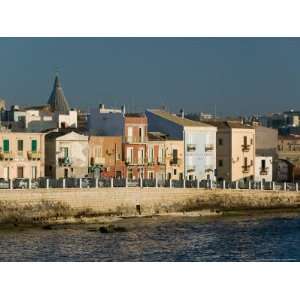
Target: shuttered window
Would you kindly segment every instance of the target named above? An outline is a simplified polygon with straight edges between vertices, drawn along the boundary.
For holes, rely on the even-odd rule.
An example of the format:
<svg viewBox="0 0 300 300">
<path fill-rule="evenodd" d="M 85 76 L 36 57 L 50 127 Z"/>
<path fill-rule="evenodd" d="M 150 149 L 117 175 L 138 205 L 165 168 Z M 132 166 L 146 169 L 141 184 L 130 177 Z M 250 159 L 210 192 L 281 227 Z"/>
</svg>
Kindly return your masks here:
<svg viewBox="0 0 300 300">
<path fill-rule="evenodd" d="M 3 142 L 3 151 L 5 152 L 9 152 L 9 140 L 8 139 L 4 139 Z"/>
<path fill-rule="evenodd" d="M 37 140 L 32 140 L 31 147 L 31 151 L 33 152 L 37 152 Z"/>
</svg>

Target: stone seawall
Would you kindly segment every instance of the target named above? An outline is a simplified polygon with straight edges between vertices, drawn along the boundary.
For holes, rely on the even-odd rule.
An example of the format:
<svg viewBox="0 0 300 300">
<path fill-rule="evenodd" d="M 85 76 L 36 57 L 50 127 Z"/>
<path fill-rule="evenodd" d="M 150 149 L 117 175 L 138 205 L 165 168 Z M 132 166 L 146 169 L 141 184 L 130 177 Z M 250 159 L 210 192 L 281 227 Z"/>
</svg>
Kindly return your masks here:
<svg viewBox="0 0 300 300">
<path fill-rule="evenodd" d="M 300 208 L 300 192 L 276 191 L 244 190 L 213 190 L 186 188 L 187 189 L 173 188 L 106 188 L 78 189 L 74 188 L 70 189 L 60 189 L 55 189 L 10 190 L 0 190 L 0 208 L 2 211 L 7 207 L 17 207 L 21 209 L 25 207 L 37 207 L 43 203 L 61 205 L 76 211 L 91 210 L 98 213 L 121 215 L 132 215 L 136 214 L 136 204 L 140 204 L 142 214 L 148 214 L 178 212 L 206 209 L 234 210 L 249 209 L 286 208 Z"/>
</svg>

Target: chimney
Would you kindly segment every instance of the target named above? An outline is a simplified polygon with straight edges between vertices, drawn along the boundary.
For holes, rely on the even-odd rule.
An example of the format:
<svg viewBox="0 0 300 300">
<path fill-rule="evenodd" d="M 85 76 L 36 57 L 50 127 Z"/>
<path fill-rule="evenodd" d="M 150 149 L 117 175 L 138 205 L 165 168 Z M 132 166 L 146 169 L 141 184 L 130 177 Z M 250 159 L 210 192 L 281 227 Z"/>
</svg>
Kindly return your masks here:
<svg viewBox="0 0 300 300">
<path fill-rule="evenodd" d="M 121 110 L 124 117 L 126 113 L 126 109 L 125 104 L 121 106 Z"/>
<path fill-rule="evenodd" d="M 102 104 L 99 104 L 99 111 L 102 109 L 104 109 L 104 104 L 100 103 Z"/>
<path fill-rule="evenodd" d="M 180 109 L 180 115 L 183 120 L 184 118 L 184 109 Z"/>
</svg>

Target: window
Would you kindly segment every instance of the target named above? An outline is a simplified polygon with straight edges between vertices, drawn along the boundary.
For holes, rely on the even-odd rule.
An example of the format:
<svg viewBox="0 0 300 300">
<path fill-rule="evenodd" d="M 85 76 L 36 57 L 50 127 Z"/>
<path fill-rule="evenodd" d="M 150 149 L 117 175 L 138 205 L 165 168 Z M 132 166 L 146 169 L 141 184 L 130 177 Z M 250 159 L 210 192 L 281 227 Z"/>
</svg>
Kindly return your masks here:
<svg viewBox="0 0 300 300">
<path fill-rule="evenodd" d="M 95 149 L 95 156 L 96 158 L 100 158 L 102 154 L 102 150 L 101 152 L 102 148 L 101 146 L 96 146 Z"/>
<path fill-rule="evenodd" d="M 18 140 L 17 143 L 18 151 L 23 151 L 23 140 Z"/>
<path fill-rule="evenodd" d="M 176 164 L 178 160 L 178 150 L 177 149 L 173 149 L 173 154 L 172 152 L 173 158 L 172 160 L 174 161 L 172 162 Z"/>
<path fill-rule="evenodd" d="M 4 179 L 8 180 L 9 178 L 10 180 L 9 168 L 10 167 L 4 167 Z"/>
<path fill-rule="evenodd" d="M 143 164 L 144 162 L 144 149 L 139 149 L 138 152 L 138 162 L 139 164 Z"/>
<path fill-rule="evenodd" d="M 177 169 L 174 169 L 173 172 L 174 175 L 177 175 Z"/>
<path fill-rule="evenodd" d="M 223 145 L 223 139 L 221 138 L 218 139 L 218 144 L 221 145 Z"/>
<path fill-rule="evenodd" d="M 247 167 L 248 163 L 248 158 L 246 156 L 244 159 L 244 166 Z"/>
<path fill-rule="evenodd" d="M 244 136 L 243 139 L 243 144 L 246 145 L 247 145 L 247 136 Z"/>
<path fill-rule="evenodd" d="M 9 152 L 9 147 L 10 149 L 9 145 L 10 147 L 9 142 L 9 140 L 8 139 L 4 139 L 3 142 L 3 151 L 5 152 Z"/>
<path fill-rule="evenodd" d="M 148 152 L 149 158 L 149 163 L 152 163 L 154 160 L 154 151 L 153 147 L 150 147 L 149 150 L 149 154 Z"/>
<path fill-rule="evenodd" d="M 133 161 L 133 149 L 131 148 L 127 148 L 126 156 L 126 160 L 128 163 L 132 163 Z"/>
<path fill-rule="evenodd" d="M 20 178 L 24 178 L 24 168 L 19 166 L 18 168 L 17 166 L 17 177 Z"/>
<path fill-rule="evenodd" d="M 265 159 L 261 161 L 261 168 L 264 169 L 266 168 L 266 160 Z"/>
<path fill-rule="evenodd" d="M 31 151 L 33 152 L 37 152 L 37 140 L 32 140 L 31 143 Z"/>
<path fill-rule="evenodd" d="M 62 146 L 61 151 L 63 154 L 63 158 L 68 158 L 69 154 L 68 156 L 68 147 L 63 147 Z"/>
<path fill-rule="evenodd" d="M 218 166 L 221 167 L 223 166 L 223 160 L 219 160 L 218 162 Z"/>
<path fill-rule="evenodd" d="M 37 177 L 37 167 L 36 166 L 32 166 L 32 175 L 31 173 L 32 179 L 36 179 Z"/>
</svg>

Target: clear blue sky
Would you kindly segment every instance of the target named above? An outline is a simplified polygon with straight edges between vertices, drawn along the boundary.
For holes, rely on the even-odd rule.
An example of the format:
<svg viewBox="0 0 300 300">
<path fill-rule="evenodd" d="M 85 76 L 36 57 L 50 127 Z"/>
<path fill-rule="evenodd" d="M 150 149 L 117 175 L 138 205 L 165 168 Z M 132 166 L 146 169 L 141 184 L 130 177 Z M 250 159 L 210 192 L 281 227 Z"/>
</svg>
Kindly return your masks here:
<svg viewBox="0 0 300 300">
<path fill-rule="evenodd" d="M 103 103 L 110 105 L 120 105 L 125 103 L 129 109 L 141 110 L 147 107 L 157 107 L 163 104 L 173 111 L 177 111 L 182 107 L 188 112 L 204 111 L 213 113 L 215 104 L 219 115 L 240 114 L 286 110 L 292 108 L 300 110 L 300 39 L 273 38 L 121 38 L 0 38 L 0 98 L 6 99 L 9 104 L 34 105 L 46 103 L 50 94 L 56 70 L 58 69 L 65 94 L 72 107 L 88 108 Z"/>
</svg>

